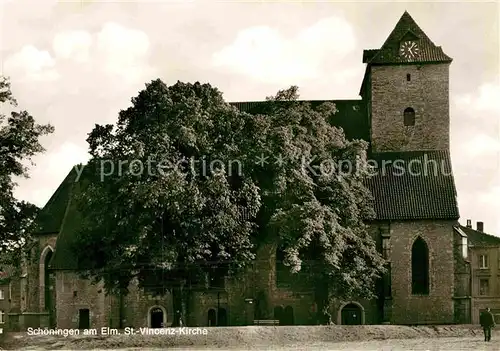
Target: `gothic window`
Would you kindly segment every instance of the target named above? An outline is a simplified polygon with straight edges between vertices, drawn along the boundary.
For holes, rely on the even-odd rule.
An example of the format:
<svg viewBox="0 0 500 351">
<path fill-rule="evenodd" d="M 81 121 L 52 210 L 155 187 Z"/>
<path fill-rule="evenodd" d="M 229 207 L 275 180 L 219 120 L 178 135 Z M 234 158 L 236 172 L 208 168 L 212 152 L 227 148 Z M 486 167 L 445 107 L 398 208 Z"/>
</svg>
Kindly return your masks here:
<svg viewBox="0 0 500 351">
<path fill-rule="evenodd" d="M 418 237 L 413 244 L 412 249 L 412 255 L 411 262 L 412 270 L 411 274 L 412 278 L 412 294 L 419 295 L 429 295 L 429 254 L 427 245 L 423 239 Z"/>
<path fill-rule="evenodd" d="M 391 265 L 392 264 L 388 263 L 386 269 L 387 267 L 387 271 L 383 276 L 383 287 L 384 297 L 390 297 L 392 296 L 392 292 L 391 269 Z"/>
<path fill-rule="evenodd" d="M 407 74 L 406 76 L 406 80 L 409 81 L 411 81 L 411 74 Z"/>
<path fill-rule="evenodd" d="M 287 287 L 289 283 L 290 275 L 290 267 L 286 266 L 284 263 L 285 258 L 285 254 L 283 250 L 279 248 L 278 248 L 276 252 L 276 285 L 279 287 Z"/>
<path fill-rule="evenodd" d="M 382 252 L 384 259 L 389 259 L 390 257 L 390 243 L 389 238 L 383 238 L 382 241 Z"/>
<path fill-rule="evenodd" d="M 404 125 L 407 126 L 414 126 L 415 124 L 415 112 L 413 108 L 409 107 L 404 110 Z"/>
</svg>

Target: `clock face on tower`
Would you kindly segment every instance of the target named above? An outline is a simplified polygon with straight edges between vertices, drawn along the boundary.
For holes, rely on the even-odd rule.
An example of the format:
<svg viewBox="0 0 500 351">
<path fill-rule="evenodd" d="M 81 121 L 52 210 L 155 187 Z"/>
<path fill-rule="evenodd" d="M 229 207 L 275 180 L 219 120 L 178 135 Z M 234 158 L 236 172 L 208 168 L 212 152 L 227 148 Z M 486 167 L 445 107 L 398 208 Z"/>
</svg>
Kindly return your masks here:
<svg viewBox="0 0 500 351">
<path fill-rule="evenodd" d="M 401 43 L 400 49 L 400 53 L 401 57 L 402 57 L 409 60 L 414 58 L 418 56 L 419 50 L 419 48 L 416 42 L 412 41 L 406 41 Z"/>
</svg>

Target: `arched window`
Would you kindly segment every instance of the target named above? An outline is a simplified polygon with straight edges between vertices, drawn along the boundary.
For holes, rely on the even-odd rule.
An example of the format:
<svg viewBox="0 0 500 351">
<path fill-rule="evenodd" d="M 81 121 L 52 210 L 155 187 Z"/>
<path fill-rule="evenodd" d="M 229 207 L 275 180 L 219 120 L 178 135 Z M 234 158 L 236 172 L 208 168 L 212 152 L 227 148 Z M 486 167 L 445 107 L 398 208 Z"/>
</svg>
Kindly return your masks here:
<svg viewBox="0 0 500 351">
<path fill-rule="evenodd" d="M 290 282 L 290 267 L 286 266 L 284 263 L 285 258 L 285 254 L 283 250 L 279 247 L 276 252 L 276 266 L 275 264 L 276 270 L 276 286 L 284 288 L 289 286 Z"/>
<path fill-rule="evenodd" d="M 404 125 L 407 126 L 414 126 L 415 124 L 415 112 L 413 108 L 409 107 L 404 110 Z"/>
<path fill-rule="evenodd" d="M 50 245 L 47 245 L 43 250 L 40 257 L 39 268 L 39 298 L 40 298 L 39 302 L 40 310 L 49 312 L 49 321 L 50 327 L 55 327 L 56 323 L 55 314 L 56 301 L 55 278 L 54 272 L 50 269 L 49 265 L 53 256 L 54 251 Z"/>
<path fill-rule="evenodd" d="M 411 271 L 412 281 L 412 294 L 419 295 L 429 295 L 429 255 L 428 248 L 426 242 L 422 238 L 418 237 L 413 244 L 412 249 L 412 260 L 411 265 L 412 273 Z"/>
</svg>

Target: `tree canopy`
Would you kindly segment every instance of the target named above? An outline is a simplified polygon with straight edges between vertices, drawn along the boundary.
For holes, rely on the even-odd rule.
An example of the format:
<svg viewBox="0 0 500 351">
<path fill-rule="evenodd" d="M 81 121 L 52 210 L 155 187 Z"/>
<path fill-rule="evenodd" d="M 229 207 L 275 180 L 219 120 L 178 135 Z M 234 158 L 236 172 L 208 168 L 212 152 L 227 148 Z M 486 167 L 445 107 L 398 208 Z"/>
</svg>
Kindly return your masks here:
<svg viewBox="0 0 500 351">
<path fill-rule="evenodd" d="M 325 104 L 315 109 L 298 99 L 297 86 L 280 92 L 266 100 L 262 113 L 253 115 L 242 112 L 225 102 L 221 93 L 208 84 L 178 82 L 170 87 L 156 79 L 132 99 L 132 106 L 120 112 L 116 125 L 96 125 L 88 137 L 91 159 L 85 169 L 78 204 L 84 220 L 72 249 L 87 276 L 105 282 L 106 290 L 125 292 L 131 279 L 137 277 L 141 288 L 161 294 L 168 290 L 173 292 L 175 310 L 180 310 L 186 295 L 182 290 L 202 285 L 205 272 L 235 275 L 255 259 L 256 248 L 261 242 L 272 239 L 285 251 L 285 264 L 294 273 L 308 268 L 317 287 L 316 299 L 323 308 L 332 296 L 345 297 L 354 295 L 371 296 L 373 284 L 383 271 L 383 262 L 363 222 L 373 217 L 370 193 L 362 184 L 368 173 L 365 141 L 347 141 L 342 130 L 327 123 L 336 110 L 334 104 Z M 314 267 L 308 264 L 314 258 Z"/>
<path fill-rule="evenodd" d="M 0 76 L 0 104 L 2 108 L 0 115 L 0 249 L 3 253 L 1 263 L 19 265 L 19 249 L 29 243 L 33 224 L 38 209 L 35 205 L 15 199 L 13 192 L 16 186 L 15 177 L 28 177 L 28 169 L 27 162 L 32 164 L 32 156 L 45 151 L 39 141 L 40 137 L 52 133 L 54 129 L 50 124 L 44 125 L 37 124 L 34 119 L 27 111 L 19 110 L 15 99 L 12 93 L 9 79 Z"/>
</svg>

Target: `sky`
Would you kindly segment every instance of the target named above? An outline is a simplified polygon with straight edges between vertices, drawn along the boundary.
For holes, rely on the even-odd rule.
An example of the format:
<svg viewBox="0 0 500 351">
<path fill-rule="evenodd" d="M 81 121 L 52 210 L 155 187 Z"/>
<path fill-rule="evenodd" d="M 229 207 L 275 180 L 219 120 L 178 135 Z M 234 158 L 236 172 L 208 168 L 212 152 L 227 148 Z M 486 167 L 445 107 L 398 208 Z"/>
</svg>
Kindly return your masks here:
<svg viewBox="0 0 500 351">
<path fill-rule="evenodd" d="M 354 2 L 283 2 L 145 1 L 139 2 L 105 1 L 0 0 L 0 74 L 10 77 L 14 94 L 21 108 L 30 112 L 39 123 L 50 123 L 56 128 L 53 134 L 41 139 L 47 153 L 35 156 L 29 179 L 19 179 L 15 194 L 19 198 L 43 207 L 73 165 L 88 160 L 86 137 L 95 124 L 116 123 L 119 111 L 131 105 L 130 99 L 144 88 L 145 83 L 158 78 L 171 85 L 177 81 L 209 83 L 223 92 L 226 101 L 260 100 L 292 85 L 299 85 L 301 99 L 357 99 L 365 67 L 362 61 L 363 49 L 379 49 L 406 9 L 434 43 L 453 59 L 450 70 L 450 114 L 451 152 L 462 225 L 469 219 L 483 221 L 485 232 L 500 236 L 500 106 L 499 7 L 498 3 Z"/>
</svg>

